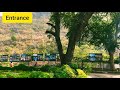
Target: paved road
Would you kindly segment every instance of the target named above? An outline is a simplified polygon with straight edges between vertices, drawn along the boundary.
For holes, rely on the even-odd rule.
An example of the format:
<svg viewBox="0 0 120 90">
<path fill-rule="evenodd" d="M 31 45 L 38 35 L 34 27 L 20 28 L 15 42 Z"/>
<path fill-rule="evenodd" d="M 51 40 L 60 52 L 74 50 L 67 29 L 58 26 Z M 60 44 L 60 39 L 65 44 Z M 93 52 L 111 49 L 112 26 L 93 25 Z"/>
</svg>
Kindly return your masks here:
<svg viewBox="0 0 120 90">
<path fill-rule="evenodd" d="M 90 78 L 120 78 L 120 74 L 113 74 L 101 73 L 92 73 L 87 77 Z"/>
</svg>

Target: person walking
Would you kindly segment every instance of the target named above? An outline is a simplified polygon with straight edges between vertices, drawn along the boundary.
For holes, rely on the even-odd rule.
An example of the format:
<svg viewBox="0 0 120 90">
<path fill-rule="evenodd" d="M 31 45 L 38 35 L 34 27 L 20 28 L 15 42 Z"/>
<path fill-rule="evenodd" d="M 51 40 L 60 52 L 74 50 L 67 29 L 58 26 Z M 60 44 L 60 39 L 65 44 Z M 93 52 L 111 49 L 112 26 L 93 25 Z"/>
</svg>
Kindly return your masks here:
<svg viewBox="0 0 120 90">
<path fill-rule="evenodd" d="M 13 62 L 11 60 L 10 65 L 11 69 L 13 66 Z"/>
</svg>

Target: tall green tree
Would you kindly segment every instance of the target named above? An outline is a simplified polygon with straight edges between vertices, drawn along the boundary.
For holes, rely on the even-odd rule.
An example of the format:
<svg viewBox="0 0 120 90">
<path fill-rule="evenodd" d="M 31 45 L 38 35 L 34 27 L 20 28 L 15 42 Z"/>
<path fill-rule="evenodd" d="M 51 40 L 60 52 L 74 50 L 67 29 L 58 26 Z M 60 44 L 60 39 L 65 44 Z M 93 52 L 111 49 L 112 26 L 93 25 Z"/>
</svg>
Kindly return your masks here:
<svg viewBox="0 0 120 90">
<path fill-rule="evenodd" d="M 90 22 L 92 24 L 89 24 L 88 29 L 89 33 L 90 31 L 89 36 L 89 40 L 90 44 L 92 44 L 96 46 L 100 46 L 102 45 L 108 53 L 109 54 L 109 58 L 110 66 L 111 70 L 114 70 L 115 69 L 114 64 L 114 55 L 115 51 L 118 46 L 117 39 L 118 39 L 117 36 L 120 31 L 118 27 L 119 23 L 119 19 L 120 21 L 119 17 L 120 17 L 119 13 L 96 13 L 98 14 L 94 14 L 91 19 Z"/>
<path fill-rule="evenodd" d="M 91 17 L 93 13 L 94 12 L 63 12 L 65 13 L 59 12 L 53 12 L 49 23 L 46 23 L 51 26 L 51 30 L 48 30 L 45 32 L 54 36 L 56 41 L 58 50 L 60 55 L 61 63 L 62 64 L 67 64 L 71 63 L 71 61 L 73 57 L 75 46 L 77 42 L 81 36 L 82 33 L 84 32 L 85 28 L 88 24 L 88 22 Z M 69 41 L 68 44 L 67 51 L 64 55 L 63 50 L 63 48 L 60 37 L 60 32 L 61 28 L 60 27 L 61 23 L 64 27 L 68 28 L 69 32 L 67 33 L 68 41 Z"/>
</svg>

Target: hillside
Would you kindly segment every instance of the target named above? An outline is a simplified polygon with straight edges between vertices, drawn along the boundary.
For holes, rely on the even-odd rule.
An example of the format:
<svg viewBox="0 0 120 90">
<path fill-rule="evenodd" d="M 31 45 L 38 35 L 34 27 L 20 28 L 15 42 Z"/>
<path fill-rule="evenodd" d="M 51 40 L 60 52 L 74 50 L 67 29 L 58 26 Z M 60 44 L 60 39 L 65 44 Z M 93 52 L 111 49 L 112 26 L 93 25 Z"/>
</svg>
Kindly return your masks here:
<svg viewBox="0 0 120 90">
<path fill-rule="evenodd" d="M 33 18 L 38 18 L 49 17 L 50 16 L 50 12 L 33 12 Z"/>
<path fill-rule="evenodd" d="M 52 51 L 57 52 L 56 46 L 54 42 L 53 41 L 53 40 L 50 41 L 45 33 L 45 29 L 46 30 L 49 28 L 46 23 L 50 20 L 49 19 L 50 13 L 46 12 L 41 12 L 39 13 L 33 12 L 33 23 L 31 24 L 5 24 L 1 22 L 1 17 L 0 20 L 0 39 L 1 37 L 0 42 L 0 54 L 12 54 L 14 51 L 19 54 L 26 53 L 30 53 L 30 54 L 34 52 L 35 53 L 52 52 L 54 52 Z M 62 30 L 62 33 L 61 31 L 62 38 L 64 37 L 66 30 Z"/>
<path fill-rule="evenodd" d="M 57 49 L 56 44 L 54 38 L 49 39 L 45 33 L 46 30 L 50 28 L 46 23 L 49 21 L 50 13 L 48 12 L 33 12 L 33 23 L 31 24 L 6 24 L 2 23 L 1 18 L 0 16 L 0 54 L 13 54 L 15 52 L 19 54 L 26 53 L 30 54 L 35 53 L 54 53 L 58 52 Z M 93 52 L 102 53 L 104 52 L 106 55 L 104 56 L 107 56 L 106 51 L 105 53 L 104 48 L 102 51 L 100 50 L 97 51 L 95 47 L 84 45 L 79 48 L 80 47 L 76 47 L 75 52 L 75 57 L 80 56 L 86 56 L 88 54 Z M 68 44 L 68 41 L 65 36 L 67 32 L 67 30 L 63 28 L 61 30 L 61 39 L 63 46 L 64 53 L 66 50 L 66 48 Z M 118 55 L 120 51 L 120 50 L 116 50 L 115 56 L 119 56 Z"/>
</svg>

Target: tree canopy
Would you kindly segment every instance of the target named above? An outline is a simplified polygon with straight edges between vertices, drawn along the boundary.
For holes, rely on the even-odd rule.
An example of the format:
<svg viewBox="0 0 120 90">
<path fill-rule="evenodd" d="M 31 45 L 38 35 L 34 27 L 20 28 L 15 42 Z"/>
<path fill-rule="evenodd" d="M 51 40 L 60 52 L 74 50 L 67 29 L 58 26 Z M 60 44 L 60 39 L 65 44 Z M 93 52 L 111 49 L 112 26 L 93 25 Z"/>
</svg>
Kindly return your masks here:
<svg viewBox="0 0 120 90">
<path fill-rule="evenodd" d="M 118 37 L 117 36 L 120 31 L 119 27 L 118 29 L 119 21 L 119 15 L 120 17 L 119 13 L 97 13 L 93 15 L 90 21 L 90 24 L 88 25 L 89 37 L 90 39 L 89 40 L 90 44 L 92 44 L 99 47 L 102 45 L 109 54 L 110 55 L 111 67 L 113 70 L 114 68 L 113 57 L 114 51 L 115 53 L 116 48 L 120 47 L 119 46 L 117 42 Z"/>
</svg>

